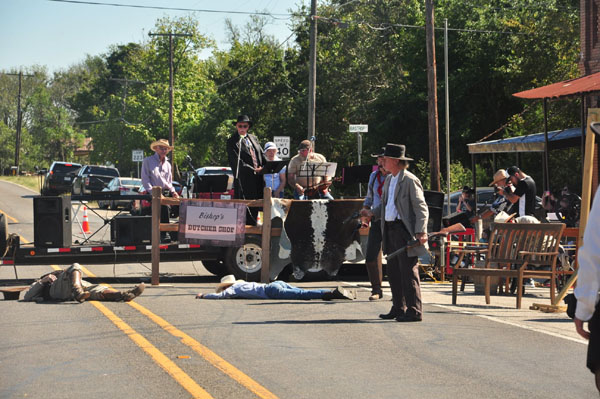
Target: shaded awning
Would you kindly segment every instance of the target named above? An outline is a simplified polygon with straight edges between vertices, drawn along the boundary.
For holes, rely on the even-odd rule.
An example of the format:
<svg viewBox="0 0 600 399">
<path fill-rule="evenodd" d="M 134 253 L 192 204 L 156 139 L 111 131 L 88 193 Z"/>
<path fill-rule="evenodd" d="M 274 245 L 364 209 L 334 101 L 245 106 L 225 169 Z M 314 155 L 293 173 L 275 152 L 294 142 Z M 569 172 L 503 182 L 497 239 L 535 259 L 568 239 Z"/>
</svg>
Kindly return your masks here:
<svg viewBox="0 0 600 399">
<path fill-rule="evenodd" d="M 552 84 L 516 93 L 512 95 L 520 98 L 531 99 L 556 98 L 582 94 L 600 91 L 600 72 L 578 78 Z"/>
<path fill-rule="evenodd" d="M 472 154 L 495 153 L 520 152 L 543 152 L 545 143 L 544 132 L 522 136 L 507 138 L 496 140 L 467 144 L 469 153 Z M 581 144 L 581 127 L 567 129 L 548 132 L 548 142 L 549 150 L 571 147 L 579 147 Z"/>
</svg>

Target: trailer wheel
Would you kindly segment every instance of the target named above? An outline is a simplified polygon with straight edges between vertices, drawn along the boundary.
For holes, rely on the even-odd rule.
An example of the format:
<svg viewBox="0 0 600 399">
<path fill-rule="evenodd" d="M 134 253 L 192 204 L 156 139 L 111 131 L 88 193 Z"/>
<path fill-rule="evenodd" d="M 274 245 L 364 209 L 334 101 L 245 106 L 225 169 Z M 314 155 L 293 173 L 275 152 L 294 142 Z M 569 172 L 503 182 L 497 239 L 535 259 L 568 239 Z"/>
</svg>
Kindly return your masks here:
<svg viewBox="0 0 600 399">
<path fill-rule="evenodd" d="M 260 277 L 262 264 L 262 258 L 261 239 L 253 236 L 247 236 L 245 246 L 237 247 L 232 247 L 227 249 L 225 259 L 225 265 L 228 271 L 238 279 L 242 279 L 246 281 L 260 281 Z"/>
<path fill-rule="evenodd" d="M 4 256 L 7 246 L 8 235 L 7 220 L 5 214 L 1 213 L 0 214 L 0 257 Z"/>
<path fill-rule="evenodd" d="M 223 277 L 226 273 L 226 268 L 222 260 L 203 260 L 202 263 L 205 269 L 209 272 L 219 277 Z"/>
</svg>

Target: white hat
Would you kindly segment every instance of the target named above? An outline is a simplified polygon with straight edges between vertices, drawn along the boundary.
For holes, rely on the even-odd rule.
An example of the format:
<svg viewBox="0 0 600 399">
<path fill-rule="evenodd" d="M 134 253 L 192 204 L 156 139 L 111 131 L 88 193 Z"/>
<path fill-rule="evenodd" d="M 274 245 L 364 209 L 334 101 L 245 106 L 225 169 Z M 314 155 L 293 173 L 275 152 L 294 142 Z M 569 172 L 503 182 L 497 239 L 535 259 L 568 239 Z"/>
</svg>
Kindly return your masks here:
<svg viewBox="0 0 600 399">
<path fill-rule="evenodd" d="M 265 154 L 267 150 L 272 149 L 277 149 L 277 147 L 275 143 L 273 142 L 266 142 L 264 148 L 264 150 Z"/>
<path fill-rule="evenodd" d="M 233 275 L 227 275 L 222 278 L 216 288 L 216 293 L 218 293 L 224 290 L 230 286 L 236 283 L 241 282 L 246 282 L 243 280 L 236 280 L 235 276 Z"/>
</svg>

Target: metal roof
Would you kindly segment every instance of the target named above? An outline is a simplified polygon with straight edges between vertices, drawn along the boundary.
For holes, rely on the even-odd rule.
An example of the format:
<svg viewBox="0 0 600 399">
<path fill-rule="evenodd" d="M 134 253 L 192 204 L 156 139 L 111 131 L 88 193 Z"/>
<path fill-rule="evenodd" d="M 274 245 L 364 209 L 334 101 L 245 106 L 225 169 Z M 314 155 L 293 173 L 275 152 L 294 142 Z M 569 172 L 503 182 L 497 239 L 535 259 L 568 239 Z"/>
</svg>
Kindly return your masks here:
<svg viewBox="0 0 600 399">
<path fill-rule="evenodd" d="M 600 91 L 600 72 L 574 79 L 569 80 L 515 93 L 512 95 L 520 98 L 531 99 L 556 98 L 569 96 Z"/>
<path fill-rule="evenodd" d="M 467 144 L 469 153 L 471 154 L 494 153 L 521 152 L 543 152 L 545 143 L 544 132 L 522 136 L 482 142 Z M 548 132 L 549 150 L 570 147 L 577 147 L 581 145 L 581 127 L 567 129 Z"/>
</svg>

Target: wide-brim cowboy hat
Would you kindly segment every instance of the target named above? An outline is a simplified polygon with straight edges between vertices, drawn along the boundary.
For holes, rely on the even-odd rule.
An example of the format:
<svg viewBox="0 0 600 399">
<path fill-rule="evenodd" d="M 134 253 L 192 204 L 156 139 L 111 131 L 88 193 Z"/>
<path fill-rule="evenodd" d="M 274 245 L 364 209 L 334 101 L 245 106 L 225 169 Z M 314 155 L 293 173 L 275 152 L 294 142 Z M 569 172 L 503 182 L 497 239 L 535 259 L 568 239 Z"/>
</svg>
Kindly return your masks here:
<svg viewBox="0 0 600 399">
<path fill-rule="evenodd" d="M 235 276 L 233 275 L 226 275 L 221 279 L 219 284 L 216 287 L 216 293 L 219 293 L 229 287 L 238 282 L 246 282 L 243 280 L 236 280 Z"/>
<path fill-rule="evenodd" d="M 506 180 L 509 176 L 505 169 L 500 169 L 494 174 L 493 179 L 493 180 L 489 185 L 490 187 L 493 186 L 502 181 L 506 181 Z"/>
<path fill-rule="evenodd" d="M 174 147 L 170 145 L 168 141 L 165 139 L 160 139 L 151 143 L 150 148 L 155 151 L 155 147 L 160 146 L 168 147 L 170 152 L 171 151 L 172 151 Z"/>
<path fill-rule="evenodd" d="M 248 123 L 249 127 L 253 126 L 252 125 L 252 122 L 248 115 L 239 115 L 237 118 L 237 120 L 232 122 L 233 125 L 237 125 L 237 123 Z"/>
<path fill-rule="evenodd" d="M 377 153 L 371 153 L 371 157 L 376 158 L 385 156 L 384 155 L 385 151 L 385 147 L 381 147 L 379 152 Z"/>
<path fill-rule="evenodd" d="M 400 144 L 387 143 L 383 155 L 384 157 L 408 161 L 413 161 L 413 159 L 405 156 L 406 150 L 405 146 Z"/>
</svg>

